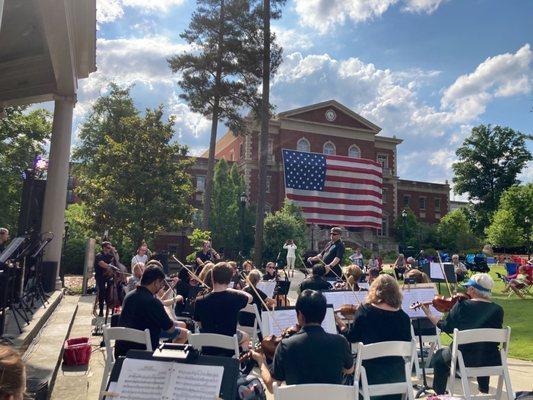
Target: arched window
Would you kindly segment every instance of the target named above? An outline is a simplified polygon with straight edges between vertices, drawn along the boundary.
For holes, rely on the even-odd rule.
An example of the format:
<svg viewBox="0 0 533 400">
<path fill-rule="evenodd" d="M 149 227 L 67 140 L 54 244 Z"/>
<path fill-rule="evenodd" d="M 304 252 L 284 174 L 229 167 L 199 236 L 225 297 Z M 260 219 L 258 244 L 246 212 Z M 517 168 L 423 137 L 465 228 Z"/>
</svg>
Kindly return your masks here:
<svg viewBox="0 0 533 400">
<path fill-rule="evenodd" d="M 354 144 L 355 145 L 351 145 L 348 150 L 348 156 L 354 158 L 361 158 L 361 152 L 358 146 Z"/>
<path fill-rule="evenodd" d="M 306 152 L 310 152 L 310 145 L 309 141 L 305 138 L 302 138 L 298 140 L 297 145 L 297 151 Z"/>
<path fill-rule="evenodd" d="M 335 145 L 331 142 L 329 141 L 325 143 L 323 147 L 323 153 L 327 155 L 334 155 L 336 154 L 336 150 Z"/>
</svg>

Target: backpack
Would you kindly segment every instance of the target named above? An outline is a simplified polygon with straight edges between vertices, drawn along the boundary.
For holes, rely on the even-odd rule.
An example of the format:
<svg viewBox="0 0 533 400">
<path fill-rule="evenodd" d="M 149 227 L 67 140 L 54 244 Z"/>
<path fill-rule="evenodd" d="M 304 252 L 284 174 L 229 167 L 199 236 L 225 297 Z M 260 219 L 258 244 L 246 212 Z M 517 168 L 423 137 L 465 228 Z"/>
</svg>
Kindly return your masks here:
<svg viewBox="0 0 533 400">
<path fill-rule="evenodd" d="M 237 381 L 237 400 L 266 400 L 266 395 L 265 390 L 260 380 L 256 377 L 252 375 L 240 375 Z"/>
</svg>

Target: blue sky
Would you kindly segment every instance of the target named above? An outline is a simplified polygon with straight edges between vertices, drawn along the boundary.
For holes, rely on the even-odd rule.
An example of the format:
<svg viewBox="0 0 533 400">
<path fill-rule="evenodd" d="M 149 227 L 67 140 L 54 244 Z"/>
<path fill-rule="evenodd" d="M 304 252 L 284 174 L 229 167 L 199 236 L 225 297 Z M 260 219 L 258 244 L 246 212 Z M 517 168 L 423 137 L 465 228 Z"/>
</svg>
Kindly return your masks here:
<svg viewBox="0 0 533 400">
<path fill-rule="evenodd" d="M 283 10 L 283 18 L 272 23 L 284 50 L 284 61 L 272 84 L 272 101 L 280 111 L 330 99 L 336 99 L 383 128 L 382 135 L 404 138 L 404 143 L 399 146 L 399 171 L 402 178 L 442 182 L 452 177 L 451 164 L 455 159 L 455 151 L 472 127 L 482 123 L 504 125 L 532 134 L 533 128 L 533 1 L 520 0 L 289 0 Z M 75 113 L 75 131 L 83 120 L 97 96 L 104 93 L 109 82 L 135 85 L 132 92 L 136 105 L 141 108 L 164 104 L 176 118 L 176 139 L 190 147 L 192 154 L 199 154 L 208 146 L 210 122 L 204 118 L 189 111 L 187 105 L 179 99 L 178 76 L 170 73 L 165 58 L 189 48 L 178 36 L 188 24 L 196 2 L 189 0 L 97 0 L 98 10 L 97 72 L 80 83 L 79 101 Z M 531 164 L 521 177 L 524 181 L 533 181 L 533 169 Z M 222 124 L 218 135 L 226 132 Z"/>
</svg>

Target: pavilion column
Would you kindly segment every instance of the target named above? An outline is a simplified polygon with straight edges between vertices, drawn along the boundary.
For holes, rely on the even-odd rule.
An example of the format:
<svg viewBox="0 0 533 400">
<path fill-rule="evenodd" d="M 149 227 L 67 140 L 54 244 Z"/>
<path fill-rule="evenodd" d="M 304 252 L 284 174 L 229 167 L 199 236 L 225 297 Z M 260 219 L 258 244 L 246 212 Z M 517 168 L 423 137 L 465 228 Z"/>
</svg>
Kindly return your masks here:
<svg viewBox="0 0 533 400">
<path fill-rule="evenodd" d="M 44 286 L 46 290 L 61 289 L 61 282 L 59 278 L 60 263 L 64 229 L 64 220 L 66 204 L 68 180 L 73 113 L 73 109 L 76 101 L 74 97 L 56 97 L 55 102 L 51 141 L 44 202 L 41 232 L 53 232 L 54 237 L 45 250 L 43 259 L 46 263 L 43 272 Z"/>
</svg>

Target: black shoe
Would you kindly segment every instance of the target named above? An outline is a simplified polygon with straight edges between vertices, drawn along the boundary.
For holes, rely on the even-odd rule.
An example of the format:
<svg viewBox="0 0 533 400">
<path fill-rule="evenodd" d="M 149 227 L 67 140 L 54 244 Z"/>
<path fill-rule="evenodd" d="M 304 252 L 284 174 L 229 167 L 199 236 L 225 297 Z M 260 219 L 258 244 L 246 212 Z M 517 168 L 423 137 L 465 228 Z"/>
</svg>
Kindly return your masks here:
<svg viewBox="0 0 533 400">
<path fill-rule="evenodd" d="M 103 310 L 100 310 L 99 314 L 98 315 L 99 317 L 103 317 L 104 315 Z"/>
</svg>

